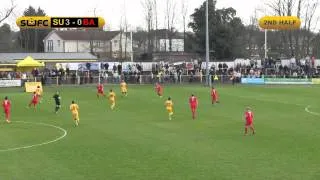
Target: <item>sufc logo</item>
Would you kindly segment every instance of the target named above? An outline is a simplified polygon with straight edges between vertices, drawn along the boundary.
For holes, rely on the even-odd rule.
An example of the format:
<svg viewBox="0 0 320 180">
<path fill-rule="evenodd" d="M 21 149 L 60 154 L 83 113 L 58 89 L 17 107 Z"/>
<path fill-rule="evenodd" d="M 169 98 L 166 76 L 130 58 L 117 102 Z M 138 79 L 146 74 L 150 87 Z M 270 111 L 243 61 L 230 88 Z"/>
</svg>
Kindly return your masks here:
<svg viewBox="0 0 320 180">
<path fill-rule="evenodd" d="M 21 28 L 31 28 L 35 29 L 44 28 L 102 28 L 105 24 L 105 20 L 101 17 L 58 17 L 38 16 L 22 16 L 16 20 L 16 24 Z"/>
</svg>

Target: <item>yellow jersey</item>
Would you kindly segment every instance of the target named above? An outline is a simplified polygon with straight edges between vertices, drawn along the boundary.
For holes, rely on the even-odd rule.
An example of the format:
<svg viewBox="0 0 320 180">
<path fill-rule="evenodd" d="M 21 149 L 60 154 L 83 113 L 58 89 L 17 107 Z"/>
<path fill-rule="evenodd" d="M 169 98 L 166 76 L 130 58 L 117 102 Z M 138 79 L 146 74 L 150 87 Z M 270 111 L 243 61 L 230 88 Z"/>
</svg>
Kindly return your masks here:
<svg viewBox="0 0 320 180">
<path fill-rule="evenodd" d="M 172 110 L 173 108 L 173 104 L 172 100 L 167 100 L 165 103 L 166 109 L 168 110 Z"/>
<path fill-rule="evenodd" d="M 120 88 L 123 89 L 127 89 L 127 84 L 125 82 L 121 82 L 123 83 L 120 83 Z"/>
<path fill-rule="evenodd" d="M 109 95 L 109 100 L 111 101 L 115 101 L 116 94 L 114 92 L 110 92 Z"/>
<path fill-rule="evenodd" d="M 76 104 L 71 104 L 70 107 L 70 111 L 73 113 L 78 113 L 79 109 L 79 106 Z"/>
<path fill-rule="evenodd" d="M 41 95 L 42 93 L 42 92 L 41 88 L 36 88 L 36 93 L 37 95 Z"/>
</svg>

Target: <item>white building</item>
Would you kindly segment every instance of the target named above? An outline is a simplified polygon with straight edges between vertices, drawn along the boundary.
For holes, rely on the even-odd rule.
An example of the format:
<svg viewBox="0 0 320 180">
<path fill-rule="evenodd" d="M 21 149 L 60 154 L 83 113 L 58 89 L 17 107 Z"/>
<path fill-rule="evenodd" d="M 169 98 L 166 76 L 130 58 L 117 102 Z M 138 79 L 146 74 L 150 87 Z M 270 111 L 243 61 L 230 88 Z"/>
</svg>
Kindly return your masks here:
<svg viewBox="0 0 320 180">
<path fill-rule="evenodd" d="M 103 53 L 115 58 L 119 57 L 122 51 L 122 57 L 124 57 L 126 52 L 128 58 L 132 52 L 131 49 L 131 41 L 129 33 L 120 33 L 120 31 L 104 31 L 98 30 L 94 31 L 90 30 L 89 31 L 83 30 L 66 30 L 60 31 L 54 30 L 48 34 L 43 40 L 45 52 L 86 52 Z M 122 40 L 119 39 L 122 35 Z"/>
<path fill-rule="evenodd" d="M 184 52 L 184 39 L 172 39 L 171 42 L 172 49 L 171 50 L 173 52 Z M 160 46 L 160 52 L 170 52 L 170 45 L 169 47 L 170 41 L 169 39 L 161 39 L 159 40 Z"/>
<path fill-rule="evenodd" d="M 156 53 L 162 53 L 175 52 L 173 53 L 180 52 L 184 52 L 184 40 L 183 33 L 176 32 L 172 32 L 166 29 L 160 29 L 158 30 L 152 30 L 150 35 L 152 39 L 153 47 L 153 52 Z M 134 34 L 133 36 L 134 41 L 135 39 L 134 45 L 135 43 L 134 47 L 137 47 L 137 51 L 136 49 L 135 52 L 146 53 L 148 50 L 148 32 L 144 32 L 145 38 L 143 35 L 139 34 Z M 171 50 L 170 47 L 170 38 L 171 40 Z"/>
<path fill-rule="evenodd" d="M 184 52 L 184 41 L 183 34 L 176 32 L 173 33 L 165 29 L 161 29 L 159 30 L 154 32 L 156 36 L 158 41 L 157 40 L 158 45 L 155 47 L 159 47 L 156 50 L 156 51 L 161 52 L 170 52 L 170 36 L 171 38 L 171 52 Z M 171 36 L 170 35 L 171 33 Z"/>
</svg>

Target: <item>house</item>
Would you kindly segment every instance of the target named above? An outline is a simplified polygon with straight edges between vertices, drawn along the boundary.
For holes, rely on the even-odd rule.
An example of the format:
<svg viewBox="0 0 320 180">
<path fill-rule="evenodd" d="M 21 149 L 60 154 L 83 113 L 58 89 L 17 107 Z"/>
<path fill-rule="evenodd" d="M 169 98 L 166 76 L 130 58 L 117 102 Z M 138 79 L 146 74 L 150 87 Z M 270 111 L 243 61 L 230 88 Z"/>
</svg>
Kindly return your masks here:
<svg viewBox="0 0 320 180">
<path fill-rule="evenodd" d="M 131 52 L 131 41 L 129 33 L 122 33 L 119 31 L 113 31 L 91 30 L 53 30 L 43 40 L 45 52 L 89 52 L 100 55 L 108 57 L 118 58 L 122 57 L 130 57 Z"/>
<path fill-rule="evenodd" d="M 184 41 L 183 34 L 178 32 L 172 32 L 166 29 L 161 29 L 153 32 L 156 39 L 157 39 L 156 43 L 154 47 L 158 47 L 156 49 L 157 52 L 184 52 Z M 170 47 L 170 39 L 171 41 L 171 50 Z"/>
<path fill-rule="evenodd" d="M 149 50 L 148 49 L 149 44 L 148 39 L 149 36 L 152 40 L 151 47 L 153 52 L 156 53 L 166 52 L 164 53 L 173 52 L 184 52 L 184 42 L 183 33 L 176 32 L 172 32 L 166 29 L 160 29 L 158 30 L 152 30 L 149 35 L 149 33 L 145 31 L 141 30 L 138 31 L 133 34 L 134 44 L 135 49 L 134 50 L 135 53 L 140 53 L 140 54 L 145 53 Z M 171 41 L 171 50 L 170 47 L 170 39 Z"/>
</svg>

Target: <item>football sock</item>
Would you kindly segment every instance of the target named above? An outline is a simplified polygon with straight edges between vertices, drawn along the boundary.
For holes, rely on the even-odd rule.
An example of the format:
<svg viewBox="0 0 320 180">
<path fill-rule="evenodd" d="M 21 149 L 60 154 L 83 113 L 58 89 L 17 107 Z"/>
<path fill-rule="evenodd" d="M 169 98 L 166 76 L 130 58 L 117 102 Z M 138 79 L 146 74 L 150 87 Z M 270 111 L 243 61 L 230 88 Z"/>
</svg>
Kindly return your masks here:
<svg viewBox="0 0 320 180">
<path fill-rule="evenodd" d="M 252 133 L 253 134 L 255 134 L 255 131 L 253 127 L 251 127 Z"/>
<path fill-rule="evenodd" d="M 173 113 L 169 113 L 169 120 L 172 120 L 172 117 Z"/>
</svg>

